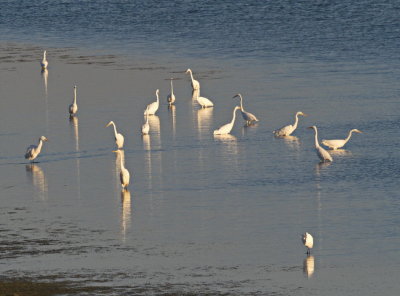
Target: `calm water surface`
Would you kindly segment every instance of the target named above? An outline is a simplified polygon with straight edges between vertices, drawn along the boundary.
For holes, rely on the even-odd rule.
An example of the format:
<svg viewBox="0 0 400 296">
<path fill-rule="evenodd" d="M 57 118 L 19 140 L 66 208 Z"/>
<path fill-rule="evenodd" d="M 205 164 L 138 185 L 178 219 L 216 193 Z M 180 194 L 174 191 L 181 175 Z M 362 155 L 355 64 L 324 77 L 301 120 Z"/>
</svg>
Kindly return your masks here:
<svg viewBox="0 0 400 296">
<path fill-rule="evenodd" d="M 253 295 L 395 295 L 400 288 L 398 281 L 400 231 L 399 218 L 399 103 L 398 23 L 394 17 L 399 5 L 395 1 L 347 3 L 322 1 L 314 6 L 300 2 L 295 5 L 285 1 L 278 5 L 213 3 L 201 4 L 188 1 L 158 5 L 149 0 L 147 4 L 103 1 L 93 4 L 64 1 L 52 6 L 47 1 L 21 2 L 6 1 L 1 11 L 0 86 L 0 186 L 1 273 L 4 278 L 27 277 L 40 280 L 52 279 L 72 281 L 87 285 L 112 287 L 114 295 L 175 293 Z M 344 138 L 350 129 L 357 128 L 365 133 L 354 135 L 343 151 L 332 153 L 334 163 L 320 166 L 313 148 L 313 132 L 305 127 L 316 124 L 321 138 Z M 125 137 L 125 162 L 133 178 L 128 192 L 121 192 L 112 129 L 104 126 L 112 119 Z M 238 101 L 231 97 L 239 92 L 243 94 L 245 107 L 261 120 L 248 128 L 239 116 L 230 137 L 214 137 L 212 131 L 231 120 L 232 110 Z M 192 101 L 189 77 L 183 73 L 190 66 L 201 85 L 201 94 L 215 101 L 215 108 L 202 110 Z M 162 95 L 158 115 L 150 118 L 151 134 L 145 138 L 140 135 L 144 107 L 154 100 L 157 87 Z M 310 115 L 301 119 L 293 138 L 279 139 L 273 137 L 272 130 L 293 122 L 293 114 L 300 110 Z M 36 142 L 41 134 L 49 138 L 36 164 L 29 165 L 23 157 L 26 147 Z M 71 103 L 74 83 L 78 86 L 78 117 L 70 122 L 66 108 Z M 308 259 L 299 237 L 305 231 L 313 233 L 315 246 Z M 170 77 L 175 77 L 176 107 L 169 110 L 166 103 Z M 41 74 L 38 62 L 43 48 L 47 48 L 50 67 L 47 74 Z M 84 11 L 94 14 L 89 27 Z M 47 15 L 57 16 L 60 22 L 53 22 Z M 8 11 L 16 16 L 12 23 Z"/>
</svg>

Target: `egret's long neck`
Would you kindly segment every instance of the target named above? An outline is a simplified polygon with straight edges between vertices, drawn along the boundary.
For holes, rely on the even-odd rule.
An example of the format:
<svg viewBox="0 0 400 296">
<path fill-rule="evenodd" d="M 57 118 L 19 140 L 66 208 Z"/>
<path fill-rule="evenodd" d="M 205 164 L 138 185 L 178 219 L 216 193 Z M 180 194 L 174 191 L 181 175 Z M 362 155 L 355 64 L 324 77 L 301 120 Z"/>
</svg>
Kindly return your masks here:
<svg viewBox="0 0 400 296">
<path fill-rule="evenodd" d="M 43 60 L 46 60 L 46 51 L 44 51 L 43 56 Z"/>
<path fill-rule="evenodd" d="M 189 71 L 191 77 L 192 83 L 194 80 L 193 76 L 192 71 Z"/>
<path fill-rule="evenodd" d="M 117 131 L 116 127 L 114 123 L 112 123 L 114 130 L 115 137 L 117 137 Z"/>
<path fill-rule="evenodd" d="M 351 130 L 348 135 L 346 139 L 344 140 L 346 144 L 350 139 L 354 130 Z"/>
<path fill-rule="evenodd" d="M 156 91 L 157 103 L 159 103 L 159 93 L 157 92 Z"/>
<path fill-rule="evenodd" d="M 37 148 L 39 151 L 41 150 L 43 143 L 42 139 L 39 139 L 39 142 Z"/>
<path fill-rule="evenodd" d="M 245 111 L 244 110 L 242 102 L 243 100 L 241 95 L 239 95 L 240 99 L 240 105 L 241 111 Z"/>
<path fill-rule="evenodd" d="M 232 125 L 234 123 L 236 115 L 236 109 L 237 111 L 236 107 L 233 111 L 233 117 L 231 123 Z"/>
<path fill-rule="evenodd" d="M 76 88 L 74 88 L 74 99 L 73 103 L 76 104 L 77 95 Z"/>
<path fill-rule="evenodd" d="M 318 132 L 316 127 L 314 127 L 315 135 L 315 147 L 318 148 L 319 147 L 318 136 Z"/>
<path fill-rule="evenodd" d="M 124 159 L 123 153 L 119 153 L 120 160 L 120 164 L 121 170 L 125 168 L 124 165 L 124 161 L 123 157 Z"/>
<path fill-rule="evenodd" d="M 294 129 L 296 129 L 298 124 L 298 114 L 296 113 L 295 117 L 295 121 L 293 125 Z"/>
</svg>

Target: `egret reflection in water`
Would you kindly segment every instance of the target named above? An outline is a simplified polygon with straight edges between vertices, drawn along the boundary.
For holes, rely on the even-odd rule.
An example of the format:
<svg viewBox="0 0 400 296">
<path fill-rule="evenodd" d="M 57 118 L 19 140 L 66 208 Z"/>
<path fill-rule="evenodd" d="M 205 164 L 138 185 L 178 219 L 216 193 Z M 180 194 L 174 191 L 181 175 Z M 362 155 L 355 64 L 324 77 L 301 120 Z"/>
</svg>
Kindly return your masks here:
<svg viewBox="0 0 400 296">
<path fill-rule="evenodd" d="M 169 105 L 168 108 L 170 115 L 172 123 L 172 133 L 174 140 L 176 137 L 176 106 L 174 105 Z"/>
<path fill-rule="evenodd" d="M 305 275 L 309 278 L 310 278 L 313 276 L 315 269 L 315 260 L 314 256 L 310 255 L 309 255 L 304 259 L 303 264 L 303 271 Z"/>
<path fill-rule="evenodd" d="M 47 69 L 45 69 L 41 71 L 41 75 L 43 79 L 44 84 L 45 94 L 47 97 L 48 91 L 48 75 L 49 73 Z"/>
<path fill-rule="evenodd" d="M 197 119 L 197 125 L 196 127 L 201 140 L 205 134 L 208 139 L 213 123 L 213 108 L 203 108 L 198 110 L 194 110 L 195 113 L 196 111 Z"/>
<path fill-rule="evenodd" d="M 40 200 L 44 201 L 48 199 L 48 186 L 46 178 L 44 173 L 42 169 L 39 165 L 32 163 L 30 163 L 25 166 L 27 174 L 33 185 L 37 191 L 39 195 Z"/>
<path fill-rule="evenodd" d="M 121 232 L 123 241 L 127 240 L 126 239 L 126 234 L 130 227 L 131 223 L 131 194 L 129 190 L 128 189 L 125 189 L 121 190 Z"/>
</svg>

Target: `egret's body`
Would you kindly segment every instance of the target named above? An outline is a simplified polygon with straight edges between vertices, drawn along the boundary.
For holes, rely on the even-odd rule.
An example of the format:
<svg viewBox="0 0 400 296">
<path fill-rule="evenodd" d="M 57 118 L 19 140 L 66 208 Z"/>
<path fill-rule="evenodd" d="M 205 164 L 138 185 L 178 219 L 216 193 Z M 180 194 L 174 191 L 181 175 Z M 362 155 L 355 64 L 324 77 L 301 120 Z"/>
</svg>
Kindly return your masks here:
<svg viewBox="0 0 400 296">
<path fill-rule="evenodd" d="M 30 145 L 27 149 L 25 155 L 25 159 L 29 159 L 32 163 L 40 153 L 44 142 L 49 140 L 46 137 L 42 136 L 39 139 L 38 145 Z"/>
<path fill-rule="evenodd" d="M 76 88 L 77 88 L 75 84 L 74 89 L 74 98 L 72 104 L 69 105 L 69 112 L 70 116 L 74 116 L 77 112 L 78 111 L 77 98 Z"/>
<path fill-rule="evenodd" d="M 308 128 L 313 128 L 315 132 L 315 146 L 316 152 L 318 156 L 321 160 L 323 162 L 328 162 L 326 161 L 332 162 L 333 160 L 330 154 L 323 148 L 319 145 L 318 140 L 318 133 L 317 128 L 316 126 L 312 126 Z"/>
<path fill-rule="evenodd" d="M 281 128 L 272 132 L 278 137 L 283 136 L 290 136 L 296 129 L 298 125 L 298 117 L 299 115 L 303 116 L 307 116 L 307 115 L 300 111 L 298 111 L 295 116 L 295 121 L 293 125 L 288 125 Z"/>
<path fill-rule="evenodd" d="M 189 72 L 191 79 L 191 83 L 193 91 L 194 90 L 199 90 L 200 88 L 200 83 L 196 80 L 193 78 L 192 70 L 191 69 L 187 69 L 186 74 L 188 74 Z"/>
<path fill-rule="evenodd" d="M 159 107 L 159 89 L 157 89 L 156 92 L 156 101 L 149 104 L 144 112 L 144 115 L 155 115 Z"/>
<path fill-rule="evenodd" d="M 173 79 L 172 77 L 170 82 L 171 86 L 171 92 L 167 97 L 167 101 L 170 107 L 175 102 L 176 98 L 173 91 Z"/>
<path fill-rule="evenodd" d="M 240 98 L 240 108 L 243 119 L 245 120 L 247 125 L 252 124 L 250 123 L 259 121 L 255 115 L 251 113 L 244 110 L 243 105 L 243 99 L 241 94 L 238 94 L 233 97 L 238 97 Z"/>
<path fill-rule="evenodd" d="M 129 171 L 125 168 L 124 164 L 124 160 L 123 153 L 119 150 L 115 150 L 117 151 L 112 151 L 118 153 L 120 158 L 120 181 L 123 188 L 124 189 L 126 189 L 130 182 L 130 175 Z"/>
<path fill-rule="evenodd" d="M 148 120 L 148 115 L 144 116 L 146 117 L 146 121 L 145 122 L 142 126 L 141 132 L 142 130 L 142 135 L 148 135 L 150 130 L 149 119 Z M 148 109 L 149 108 L 145 109 L 148 110 Z"/>
<path fill-rule="evenodd" d="M 105 126 L 107 127 L 111 125 L 113 125 L 114 131 L 115 141 L 118 148 L 119 149 L 123 148 L 124 140 L 124 136 L 121 134 L 117 132 L 116 126 L 114 122 L 112 121 L 111 121 Z"/>
<path fill-rule="evenodd" d="M 342 139 L 326 140 L 322 140 L 322 144 L 334 150 L 341 148 L 349 141 L 351 137 L 353 132 L 359 133 L 363 133 L 357 129 L 351 129 L 346 139 Z"/>
<path fill-rule="evenodd" d="M 305 247 L 307 247 L 307 254 L 310 254 L 310 251 L 313 247 L 313 236 L 307 232 L 305 232 L 302 236 L 302 241 Z"/>
<path fill-rule="evenodd" d="M 48 62 L 46 58 L 46 49 L 43 53 L 43 57 L 41 62 L 41 66 L 42 70 L 43 70 L 47 69 L 48 65 Z"/>
<path fill-rule="evenodd" d="M 233 127 L 235 121 L 236 115 L 236 110 L 240 109 L 240 107 L 236 105 L 233 111 L 233 117 L 231 122 L 226 124 L 222 126 L 218 129 L 213 132 L 214 135 L 222 135 L 229 134 L 231 131 Z"/>
</svg>

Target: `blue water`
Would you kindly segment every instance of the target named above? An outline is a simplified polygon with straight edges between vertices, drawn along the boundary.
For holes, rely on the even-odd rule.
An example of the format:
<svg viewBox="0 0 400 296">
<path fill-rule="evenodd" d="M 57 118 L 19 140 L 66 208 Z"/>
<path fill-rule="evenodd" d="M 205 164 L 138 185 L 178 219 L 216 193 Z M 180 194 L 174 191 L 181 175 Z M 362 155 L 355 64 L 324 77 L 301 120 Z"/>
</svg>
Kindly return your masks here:
<svg viewBox="0 0 400 296">
<path fill-rule="evenodd" d="M 398 273 L 400 265 L 399 135 L 400 115 L 398 79 L 400 72 L 400 3 L 396 1 L 0 1 L 0 271 L 4 279 L 24 277 L 36 281 L 60 280 L 84 285 L 109 287 L 108 295 L 209 295 L 394 295 L 399 292 Z M 313 132 L 305 127 L 318 125 L 321 139 L 344 138 L 350 129 L 357 128 L 365 133 L 354 135 L 342 152 L 332 152 L 334 163 L 322 166 L 314 151 Z M 128 192 L 121 192 L 111 128 L 103 128 L 110 119 L 116 121 L 119 131 L 125 135 L 125 161 L 133 179 Z M 229 138 L 213 138 L 212 131 L 230 120 L 236 101 L 231 97 L 240 91 L 243 95 L 246 109 L 261 119 L 258 124 L 247 128 L 239 115 Z M 189 78 L 183 73 L 190 66 L 202 86 L 202 94 L 215 102 L 214 109 L 201 110 L 192 100 Z M 140 136 L 144 107 L 154 99 L 157 87 L 161 94 L 161 109 L 150 121 L 152 133 L 146 139 Z M 31 166 L 22 158 L 26 148 L 42 134 L 49 137 L 37 164 Z M 301 119 L 294 138 L 278 139 L 271 134 L 274 129 L 293 122 L 293 114 L 300 110 L 310 115 Z M 78 117 L 70 122 L 66 113 L 75 83 L 78 87 Z M 299 237 L 306 230 L 314 235 L 313 257 L 307 258 Z M 175 77 L 176 108 L 168 110 L 166 103 L 170 77 Z M 49 72 L 40 75 L 39 62 L 43 49 L 48 49 Z"/>
</svg>

